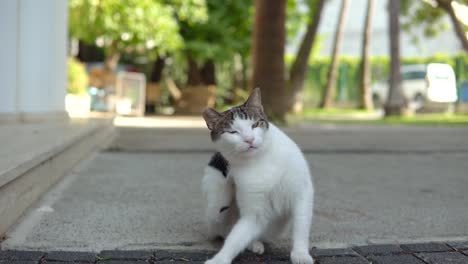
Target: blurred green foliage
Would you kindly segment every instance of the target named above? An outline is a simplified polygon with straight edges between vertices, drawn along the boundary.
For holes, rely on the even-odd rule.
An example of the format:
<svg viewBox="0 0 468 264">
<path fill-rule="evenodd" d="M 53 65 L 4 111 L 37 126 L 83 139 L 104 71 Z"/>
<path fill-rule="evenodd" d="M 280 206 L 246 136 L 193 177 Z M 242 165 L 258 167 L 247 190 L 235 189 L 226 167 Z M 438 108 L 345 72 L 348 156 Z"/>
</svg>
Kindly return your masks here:
<svg viewBox="0 0 468 264">
<path fill-rule="evenodd" d="M 69 7 L 69 26 L 71 36 L 90 44 L 96 44 L 104 47 L 106 52 L 129 52 L 165 54 L 174 51 L 183 47 L 183 42 L 179 32 L 179 25 L 175 18 L 189 23 L 207 20 L 205 0 L 105 0 L 70 0 Z"/>
<path fill-rule="evenodd" d="M 76 58 L 68 58 L 67 63 L 67 93 L 77 95 L 83 95 L 87 94 L 88 76 L 84 64 L 79 62 Z"/>
<path fill-rule="evenodd" d="M 190 23 L 190 21 L 180 21 L 180 32 L 185 44 L 184 51 L 191 56 L 197 61 L 201 62 L 208 59 L 212 59 L 217 62 L 222 61 L 231 60 L 236 52 L 246 57 L 249 52 L 252 32 L 252 26 L 253 2 L 249 1 L 225 0 L 206 0 L 207 14 L 207 20 Z"/>
<path fill-rule="evenodd" d="M 440 33 L 448 29 L 451 22 L 448 18 L 447 12 L 437 5 L 437 1 L 424 1 L 402 0 L 401 5 L 402 29 L 408 32 L 412 35 L 413 42 L 417 43 L 419 42 L 417 29 L 422 29 L 423 37 L 435 37 Z M 461 4 L 468 5 L 468 0 L 455 0 Z M 465 26 L 465 30 L 468 30 L 468 26 Z"/>
</svg>

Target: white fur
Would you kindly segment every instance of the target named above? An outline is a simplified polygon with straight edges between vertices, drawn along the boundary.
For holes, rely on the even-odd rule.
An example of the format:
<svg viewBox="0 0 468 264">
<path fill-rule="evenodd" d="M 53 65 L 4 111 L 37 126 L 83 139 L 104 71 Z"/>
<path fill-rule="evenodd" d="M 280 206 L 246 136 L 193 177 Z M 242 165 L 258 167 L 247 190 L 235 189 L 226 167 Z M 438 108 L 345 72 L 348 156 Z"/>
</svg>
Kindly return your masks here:
<svg viewBox="0 0 468 264">
<path fill-rule="evenodd" d="M 312 264 L 313 260 L 309 253 L 309 233 L 312 219 L 313 205 L 313 185 L 307 162 L 296 144 L 278 128 L 270 123 L 268 130 L 260 127 L 252 128 L 255 120 L 247 120 L 235 119 L 232 129 L 238 133 L 223 133 L 215 143 L 216 147 L 229 162 L 230 166 L 228 178 L 224 178 L 217 170 L 208 167 L 203 178 L 203 189 L 207 202 L 207 223 L 210 227 L 210 235 L 219 235 L 224 236 L 229 232 L 219 253 L 205 263 L 210 264 L 229 264 L 242 251 L 247 248 L 259 254 L 263 253 L 264 248 L 261 242 L 273 235 L 277 235 L 289 227 L 292 240 L 291 260 L 295 264 Z M 224 215 L 219 213 L 220 208 L 226 206 L 227 202 L 231 207 Z"/>
</svg>

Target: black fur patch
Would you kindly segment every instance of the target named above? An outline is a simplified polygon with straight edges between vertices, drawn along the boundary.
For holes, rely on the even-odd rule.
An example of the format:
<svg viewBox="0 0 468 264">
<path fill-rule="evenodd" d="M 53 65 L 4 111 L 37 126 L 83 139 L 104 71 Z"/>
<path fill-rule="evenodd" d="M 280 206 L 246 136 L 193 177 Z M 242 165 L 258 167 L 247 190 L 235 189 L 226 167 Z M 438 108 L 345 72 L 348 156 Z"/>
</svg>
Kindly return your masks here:
<svg viewBox="0 0 468 264">
<path fill-rule="evenodd" d="M 219 212 L 220 213 L 221 213 L 226 210 L 229 209 L 229 206 L 225 206 L 221 208 Z"/>
<path fill-rule="evenodd" d="M 208 165 L 218 170 L 222 173 L 224 177 L 227 177 L 229 169 L 229 165 L 228 161 L 224 158 L 220 152 L 216 152 L 212 157 Z"/>
</svg>

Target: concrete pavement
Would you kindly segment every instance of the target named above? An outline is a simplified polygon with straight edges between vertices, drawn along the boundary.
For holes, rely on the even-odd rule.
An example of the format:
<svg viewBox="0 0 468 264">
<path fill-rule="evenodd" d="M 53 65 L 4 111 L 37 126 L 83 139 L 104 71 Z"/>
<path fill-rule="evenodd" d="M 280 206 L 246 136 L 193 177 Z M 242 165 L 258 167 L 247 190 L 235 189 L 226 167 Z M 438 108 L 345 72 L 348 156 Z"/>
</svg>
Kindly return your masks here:
<svg viewBox="0 0 468 264">
<path fill-rule="evenodd" d="M 312 245 L 321 248 L 349 247 L 358 245 L 439 241 L 468 241 L 468 162 L 468 128 L 375 127 L 315 125 L 290 128 L 289 132 L 304 150 L 312 168 L 317 190 L 315 217 L 311 239 Z M 120 128 L 120 136 L 110 150 L 99 153 L 85 161 L 41 200 L 8 234 L 8 239 L 2 243 L 2 249 L 31 250 L 63 250 L 96 252 L 115 249 L 138 250 L 168 249 L 173 250 L 215 250 L 219 245 L 207 241 L 202 232 L 202 201 L 199 187 L 203 169 L 213 149 L 205 129 L 182 129 Z M 272 246 L 284 250 L 289 242 L 282 240 Z"/>
</svg>

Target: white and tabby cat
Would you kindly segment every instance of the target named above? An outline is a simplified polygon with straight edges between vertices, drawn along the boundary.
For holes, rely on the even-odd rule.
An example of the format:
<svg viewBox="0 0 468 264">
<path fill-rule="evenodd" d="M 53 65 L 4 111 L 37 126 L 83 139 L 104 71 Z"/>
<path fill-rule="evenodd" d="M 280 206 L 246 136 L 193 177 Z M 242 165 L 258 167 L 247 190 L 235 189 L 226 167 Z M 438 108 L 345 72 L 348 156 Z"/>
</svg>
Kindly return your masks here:
<svg viewBox="0 0 468 264">
<path fill-rule="evenodd" d="M 206 221 L 210 236 L 220 236 L 225 237 L 223 248 L 206 264 L 229 264 L 242 251 L 247 248 L 259 254 L 264 252 L 263 241 L 279 235 L 285 230 L 290 230 L 292 237 L 291 261 L 295 264 L 312 264 L 313 260 L 309 253 L 309 234 L 313 211 L 313 185 L 307 162 L 297 145 L 276 126 L 268 122 L 261 103 L 260 89 L 256 88 L 244 104 L 221 113 L 209 108 L 204 111 L 203 115 L 211 134 L 211 138 L 219 152 L 214 155 L 206 169 L 202 184 L 207 204 L 206 211 Z"/>
</svg>

